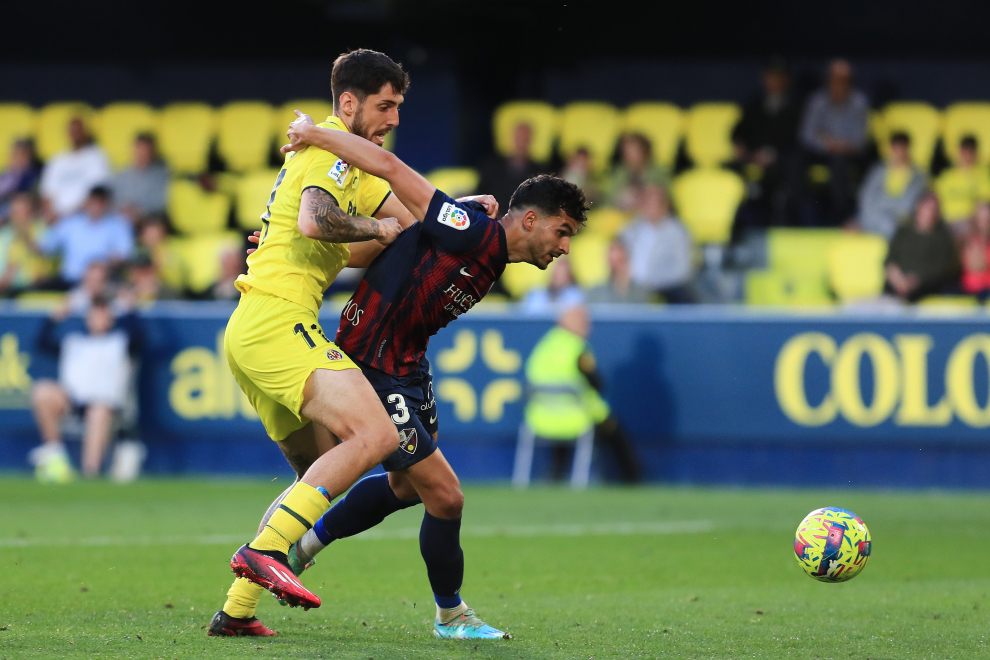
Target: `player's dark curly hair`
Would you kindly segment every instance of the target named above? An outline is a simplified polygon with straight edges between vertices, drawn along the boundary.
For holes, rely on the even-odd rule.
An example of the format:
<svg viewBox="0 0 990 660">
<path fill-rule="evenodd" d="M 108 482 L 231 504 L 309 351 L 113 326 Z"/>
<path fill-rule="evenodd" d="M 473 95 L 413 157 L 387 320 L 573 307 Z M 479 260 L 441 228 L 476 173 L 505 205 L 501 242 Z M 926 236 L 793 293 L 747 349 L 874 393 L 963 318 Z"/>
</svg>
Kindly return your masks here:
<svg viewBox="0 0 990 660">
<path fill-rule="evenodd" d="M 590 207 L 581 188 L 574 184 L 556 176 L 541 174 L 525 181 L 518 186 L 509 201 L 509 210 L 528 208 L 534 208 L 548 216 L 555 216 L 563 212 L 576 221 L 579 227 L 583 227 L 587 221 L 586 214 Z"/>
<path fill-rule="evenodd" d="M 359 49 L 340 55 L 334 62 L 331 77 L 331 84 L 334 108 L 338 108 L 341 94 L 345 92 L 351 92 L 362 102 L 370 95 L 378 93 L 384 85 L 390 83 L 395 92 L 405 94 L 411 84 L 408 75 L 401 66 L 382 52 L 366 49 Z"/>
</svg>

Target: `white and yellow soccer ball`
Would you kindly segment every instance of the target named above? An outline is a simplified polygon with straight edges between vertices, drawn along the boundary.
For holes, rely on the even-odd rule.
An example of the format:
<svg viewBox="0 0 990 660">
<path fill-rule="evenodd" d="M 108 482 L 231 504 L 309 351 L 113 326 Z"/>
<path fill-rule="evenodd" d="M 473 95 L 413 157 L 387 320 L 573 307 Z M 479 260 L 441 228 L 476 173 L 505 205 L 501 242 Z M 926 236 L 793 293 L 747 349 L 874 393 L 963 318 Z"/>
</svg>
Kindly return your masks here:
<svg viewBox="0 0 990 660">
<path fill-rule="evenodd" d="M 849 510 L 833 507 L 826 507 L 810 512 L 800 524 L 795 535 L 794 551 L 798 562 L 809 576 L 823 582 L 843 582 L 851 579 L 860 573 L 868 562 L 873 547 L 869 531 L 861 519 Z"/>
</svg>

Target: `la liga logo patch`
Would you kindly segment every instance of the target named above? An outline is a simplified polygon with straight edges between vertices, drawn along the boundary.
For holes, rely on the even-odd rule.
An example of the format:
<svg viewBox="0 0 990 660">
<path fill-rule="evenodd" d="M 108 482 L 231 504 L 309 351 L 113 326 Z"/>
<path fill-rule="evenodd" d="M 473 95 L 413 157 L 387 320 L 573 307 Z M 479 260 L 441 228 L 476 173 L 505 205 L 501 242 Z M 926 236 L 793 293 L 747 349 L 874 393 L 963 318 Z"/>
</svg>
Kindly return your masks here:
<svg viewBox="0 0 990 660">
<path fill-rule="evenodd" d="M 437 219 L 439 223 L 461 230 L 467 229 L 470 225 L 470 217 L 467 212 L 451 203 L 445 202 L 441 208 Z"/>
<path fill-rule="evenodd" d="M 339 350 L 329 349 L 326 354 L 328 359 L 332 361 L 339 361 L 343 359 L 343 355 Z"/>
<path fill-rule="evenodd" d="M 334 164 L 327 174 L 339 187 L 343 187 L 345 183 L 349 170 L 349 164 L 341 159 L 338 159 Z"/>
</svg>

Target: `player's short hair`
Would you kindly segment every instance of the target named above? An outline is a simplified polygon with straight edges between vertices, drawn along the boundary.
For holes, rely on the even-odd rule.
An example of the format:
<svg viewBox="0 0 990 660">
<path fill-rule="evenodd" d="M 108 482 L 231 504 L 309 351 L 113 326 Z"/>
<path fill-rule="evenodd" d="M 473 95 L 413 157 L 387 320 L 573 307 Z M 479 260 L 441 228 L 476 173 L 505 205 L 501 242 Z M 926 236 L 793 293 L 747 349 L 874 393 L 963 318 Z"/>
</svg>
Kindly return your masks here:
<svg viewBox="0 0 990 660">
<path fill-rule="evenodd" d="M 518 186 L 509 201 L 509 210 L 528 208 L 533 208 L 548 216 L 555 216 L 563 212 L 576 221 L 581 228 L 587 221 L 586 213 L 590 208 L 580 187 L 559 177 L 545 174 L 541 174 L 525 181 Z"/>
<path fill-rule="evenodd" d="M 370 95 L 378 93 L 385 84 L 390 84 L 396 93 L 405 94 L 411 84 L 408 75 L 401 66 L 383 53 L 367 49 L 359 49 L 340 55 L 334 62 L 331 77 L 331 88 L 334 107 L 338 108 L 340 96 L 345 92 L 351 92 L 362 102 Z"/>
</svg>

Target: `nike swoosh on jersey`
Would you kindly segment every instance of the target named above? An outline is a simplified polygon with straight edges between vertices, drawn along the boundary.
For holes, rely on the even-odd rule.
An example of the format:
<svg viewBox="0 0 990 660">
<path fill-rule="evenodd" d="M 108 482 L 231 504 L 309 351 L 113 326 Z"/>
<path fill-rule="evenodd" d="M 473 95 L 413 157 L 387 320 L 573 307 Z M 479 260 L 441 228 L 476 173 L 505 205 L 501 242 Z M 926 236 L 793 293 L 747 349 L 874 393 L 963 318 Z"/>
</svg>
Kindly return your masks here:
<svg viewBox="0 0 990 660">
<path fill-rule="evenodd" d="M 435 423 L 437 420 L 437 415 L 434 415 L 430 420 L 430 424 Z"/>
<path fill-rule="evenodd" d="M 466 268 L 462 267 L 460 270 L 460 274 L 470 278 L 471 278 L 475 277 L 467 272 L 466 273 Z"/>
</svg>

